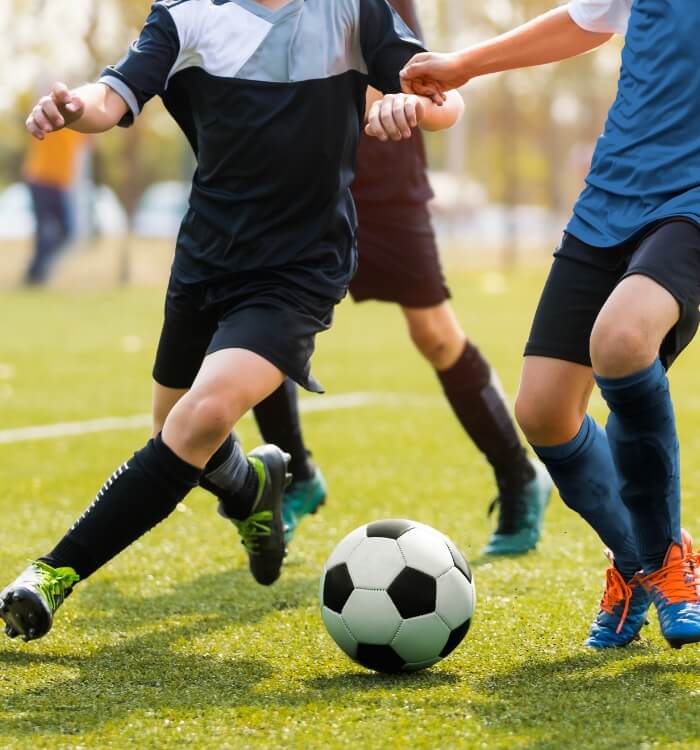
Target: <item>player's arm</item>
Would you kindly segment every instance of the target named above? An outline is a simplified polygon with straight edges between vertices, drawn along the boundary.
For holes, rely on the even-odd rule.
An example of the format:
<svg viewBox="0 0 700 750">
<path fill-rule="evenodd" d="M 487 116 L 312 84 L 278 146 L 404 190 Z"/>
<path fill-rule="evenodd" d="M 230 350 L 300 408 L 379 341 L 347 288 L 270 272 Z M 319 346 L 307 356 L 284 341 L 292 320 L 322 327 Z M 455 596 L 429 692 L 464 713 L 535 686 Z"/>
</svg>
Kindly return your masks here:
<svg viewBox="0 0 700 750">
<path fill-rule="evenodd" d="M 392 140 L 396 141 L 409 138 L 416 127 L 426 130 L 435 131 L 452 127 L 460 118 L 464 109 L 462 97 L 455 91 L 449 91 L 444 102 L 438 105 L 428 97 L 402 93 L 386 95 L 373 101 L 369 109 L 365 131 L 367 135 L 375 137 L 382 141 Z"/>
<path fill-rule="evenodd" d="M 124 99 L 106 85 L 99 83 L 88 84 L 72 90 L 62 83 L 55 83 L 48 95 L 41 97 L 26 120 L 26 127 L 30 134 L 39 140 L 43 140 L 47 134 L 65 127 L 84 133 L 99 133 L 110 129 L 118 124 L 127 113 L 128 107 Z"/>
<path fill-rule="evenodd" d="M 566 6 L 552 10 L 502 35 L 465 49 L 449 53 L 425 53 L 416 55 L 401 72 L 402 84 L 405 89 L 418 93 L 430 90 L 432 83 L 446 90 L 462 86 L 474 77 L 519 68 L 541 65 L 574 57 L 598 47 L 610 39 L 617 29 L 613 28 L 603 31 L 586 28 L 572 18 L 572 8 Z M 591 0 L 579 0 L 579 5 L 584 5 Z"/>
<path fill-rule="evenodd" d="M 64 84 L 55 84 L 50 94 L 41 98 L 26 121 L 27 128 L 34 137 L 41 139 L 48 133 L 66 126 L 83 133 L 100 133 L 117 125 L 125 126 L 131 125 L 145 105 L 152 97 L 163 93 L 182 47 L 178 30 L 166 3 L 155 2 L 139 37 L 130 47 L 126 55 L 116 64 L 105 69 L 99 81 L 70 91 Z"/>
</svg>

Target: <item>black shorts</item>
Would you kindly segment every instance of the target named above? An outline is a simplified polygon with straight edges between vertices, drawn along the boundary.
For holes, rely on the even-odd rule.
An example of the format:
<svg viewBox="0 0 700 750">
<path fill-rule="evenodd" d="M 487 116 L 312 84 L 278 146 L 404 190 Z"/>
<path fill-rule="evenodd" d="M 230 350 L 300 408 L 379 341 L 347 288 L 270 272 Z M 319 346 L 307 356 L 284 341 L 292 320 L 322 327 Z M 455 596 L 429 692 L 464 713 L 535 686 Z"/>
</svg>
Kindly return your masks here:
<svg viewBox="0 0 700 750">
<path fill-rule="evenodd" d="M 281 274 L 266 272 L 264 277 L 239 275 L 234 280 L 188 284 L 171 277 L 165 301 L 165 317 L 152 374 L 157 383 L 169 388 L 190 388 L 206 355 L 225 348 L 240 348 L 256 352 L 306 389 L 315 392 L 324 392 L 321 386 L 310 374 L 310 359 L 314 349 L 316 334 L 329 328 L 337 299 L 314 296 L 307 290 L 292 283 Z"/>
<path fill-rule="evenodd" d="M 590 246 L 569 234 L 564 235 L 561 245 L 554 254 L 555 259 L 541 296 L 524 355 L 551 357 L 591 367 L 589 348 L 591 332 L 599 312 L 620 280 L 632 275 L 647 276 L 665 288 L 679 303 L 680 319 L 662 343 L 660 359 L 667 368 L 695 336 L 700 318 L 700 227 L 689 219 L 675 218 L 652 225 L 640 236 L 612 248 L 601 248 Z"/>
<path fill-rule="evenodd" d="M 374 300 L 393 302 L 406 307 L 423 308 L 438 305 L 450 297 L 443 274 L 429 211 L 425 203 L 407 204 L 390 204 L 366 203 L 358 201 L 359 235 L 358 239 L 359 263 L 357 271 L 350 285 L 350 293 L 355 301 Z"/>
</svg>

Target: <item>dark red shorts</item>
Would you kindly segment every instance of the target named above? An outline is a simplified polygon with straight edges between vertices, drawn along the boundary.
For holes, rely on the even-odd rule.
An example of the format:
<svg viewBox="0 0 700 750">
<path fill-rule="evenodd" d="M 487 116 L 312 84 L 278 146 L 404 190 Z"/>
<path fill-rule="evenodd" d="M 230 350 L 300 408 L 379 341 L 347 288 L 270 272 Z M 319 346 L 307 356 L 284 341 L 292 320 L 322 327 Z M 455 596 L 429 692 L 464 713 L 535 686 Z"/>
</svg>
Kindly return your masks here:
<svg viewBox="0 0 700 750">
<path fill-rule="evenodd" d="M 393 302 L 405 307 L 422 308 L 436 306 L 451 297 L 443 273 L 429 211 L 425 203 L 411 204 L 370 204 L 357 201 L 359 225 L 359 262 L 358 269 L 350 285 L 350 293 L 355 301 L 374 300 Z"/>
</svg>

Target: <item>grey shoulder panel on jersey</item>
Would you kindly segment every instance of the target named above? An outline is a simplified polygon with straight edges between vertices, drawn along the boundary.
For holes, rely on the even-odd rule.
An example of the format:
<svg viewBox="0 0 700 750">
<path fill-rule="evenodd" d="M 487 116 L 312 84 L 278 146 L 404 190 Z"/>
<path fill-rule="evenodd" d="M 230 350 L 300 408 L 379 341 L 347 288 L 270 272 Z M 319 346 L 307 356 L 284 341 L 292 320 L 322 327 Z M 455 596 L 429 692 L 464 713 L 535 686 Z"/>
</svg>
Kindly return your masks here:
<svg viewBox="0 0 700 750">
<path fill-rule="evenodd" d="M 259 15 L 234 0 L 162 0 L 174 19 L 182 49 L 169 77 L 186 68 L 198 67 L 217 77 L 273 82 L 285 82 L 327 78 L 352 70 L 367 73 L 360 44 L 358 0 L 305 0 L 296 12 L 285 12 L 287 5 L 279 10 L 280 20 L 276 23 L 275 14 L 262 11 Z M 291 4 L 297 5 L 300 0 L 291 0 Z"/>
</svg>

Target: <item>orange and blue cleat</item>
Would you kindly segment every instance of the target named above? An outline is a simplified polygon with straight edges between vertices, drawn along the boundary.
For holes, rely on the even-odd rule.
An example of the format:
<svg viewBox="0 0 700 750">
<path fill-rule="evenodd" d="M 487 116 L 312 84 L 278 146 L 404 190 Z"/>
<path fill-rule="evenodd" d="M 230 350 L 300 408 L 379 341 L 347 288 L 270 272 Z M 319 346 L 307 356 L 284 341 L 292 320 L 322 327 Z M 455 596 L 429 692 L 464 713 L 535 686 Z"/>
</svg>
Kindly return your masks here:
<svg viewBox="0 0 700 750">
<path fill-rule="evenodd" d="M 682 545 L 673 542 L 669 547 L 660 569 L 647 575 L 640 576 L 639 580 L 656 607 L 662 634 L 672 648 L 681 648 L 683 645 L 700 642 L 700 555 L 692 553 L 693 540 L 689 533 L 682 530 Z"/>
<path fill-rule="evenodd" d="M 599 611 L 593 623 L 585 645 L 594 649 L 622 647 L 639 638 L 639 633 L 646 621 L 647 612 L 650 605 L 650 598 L 636 575 L 627 583 L 615 565 L 613 555 L 609 549 L 605 553 L 611 564 L 606 573 L 606 584 Z"/>
</svg>

